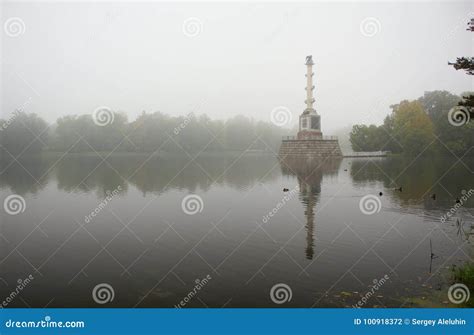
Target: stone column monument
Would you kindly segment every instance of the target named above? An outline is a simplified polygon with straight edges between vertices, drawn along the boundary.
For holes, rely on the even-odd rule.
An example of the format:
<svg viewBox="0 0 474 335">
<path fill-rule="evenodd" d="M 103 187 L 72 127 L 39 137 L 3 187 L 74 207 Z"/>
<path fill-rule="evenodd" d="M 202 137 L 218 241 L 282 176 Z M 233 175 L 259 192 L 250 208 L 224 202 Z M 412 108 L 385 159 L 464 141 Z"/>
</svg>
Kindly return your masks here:
<svg viewBox="0 0 474 335">
<path fill-rule="evenodd" d="M 314 63 L 311 55 L 306 57 L 306 79 L 307 77 L 305 108 L 299 119 L 299 130 L 296 137 L 292 136 L 287 136 L 283 138 L 278 155 L 283 159 L 287 157 L 304 157 L 309 158 L 332 157 L 343 157 L 339 145 L 337 137 L 323 137 L 321 130 L 321 117 L 316 111 L 313 106 L 315 101 L 313 94 L 314 87 L 313 82 L 313 78 L 314 74 L 312 68 Z"/>
<path fill-rule="evenodd" d="M 310 139 L 322 139 L 321 124 L 321 118 L 317 113 L 313 106 L 315 101 L 313 97 L 313 89 L 314 91 L 313 78 L 314 74 L 312 70 L 314 63 L 311 55 L 306 57 L 305 65 L 307 66 L 306 79 L 307 77 L 306 96 L 306 101 L 305 99 L 306 108 L 300 116 L 299 121 L 299 131 L 296 137 L 301 140 Z"/>
</svg>

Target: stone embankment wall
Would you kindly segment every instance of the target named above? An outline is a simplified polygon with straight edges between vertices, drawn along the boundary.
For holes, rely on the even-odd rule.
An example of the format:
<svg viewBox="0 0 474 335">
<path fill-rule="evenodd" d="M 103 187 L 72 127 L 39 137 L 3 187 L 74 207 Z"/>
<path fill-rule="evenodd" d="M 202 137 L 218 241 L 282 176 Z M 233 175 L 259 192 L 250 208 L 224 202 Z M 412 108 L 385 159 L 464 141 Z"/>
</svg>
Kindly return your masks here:
<svg viewBox="0 0 474 335">
<path fill-rule="evenodd" d="M 293 156 L 300 157 L 342 157 L 342 153 L 339 146 L 338 140 L 329 140 L 321 139 L 319 140 L 283 140 L 280 148 L 279 153 L 280 157 L 289 157 Z"/>
</svg>

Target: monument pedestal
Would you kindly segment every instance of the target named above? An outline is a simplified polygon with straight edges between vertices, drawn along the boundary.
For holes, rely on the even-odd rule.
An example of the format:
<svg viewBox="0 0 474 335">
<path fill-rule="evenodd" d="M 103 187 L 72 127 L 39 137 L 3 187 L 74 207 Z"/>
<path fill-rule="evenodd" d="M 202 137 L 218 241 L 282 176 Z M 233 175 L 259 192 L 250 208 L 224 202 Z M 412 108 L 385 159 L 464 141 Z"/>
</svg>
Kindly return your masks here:
<svg viewBox="0 0 474 335">
<path fill-rule="evenodd" d="M 322 139 L 302 139 L 304 140 L 297 139 L 295 140 L 291 139 L 283 140 L 279 152 L 279 156 L 281 159 L 290 158 L 314 158 L 337 157 L 342 157 L 342 153 L 340 149 L 339 144 L 337 139 Z"/>
<path fill-rule="evenodd" d="M 296 157 L 311 158 L 338 157 L 342 157 L 342 155 L 337 138 L 331 137 L 323 138 L 321 130 L 321 118 L 313 107 L 314 102 L 313 93 L 314 86 L 312 81 L 314 74 L 312 70 L 314 63 L 311 56 L 307 56 L 306 61 L 307 71 L 306 75 L 307 81 L 306 92 L 307 96 L 305 102 L 307 106 L 299 118 L 299 131 L 295 139 L 286 138 L 282 142 L 279 152 L 280 157 L 284 159 L 288 157 L 292 158 Z"/>
<path fill-rule="evenodd" d="M 323 138 L 322 133 L 321 131 L 314 131 L 302 130 L 297 133 L 297 139 L 300 140 L 318 140 Z"/>
</svg>

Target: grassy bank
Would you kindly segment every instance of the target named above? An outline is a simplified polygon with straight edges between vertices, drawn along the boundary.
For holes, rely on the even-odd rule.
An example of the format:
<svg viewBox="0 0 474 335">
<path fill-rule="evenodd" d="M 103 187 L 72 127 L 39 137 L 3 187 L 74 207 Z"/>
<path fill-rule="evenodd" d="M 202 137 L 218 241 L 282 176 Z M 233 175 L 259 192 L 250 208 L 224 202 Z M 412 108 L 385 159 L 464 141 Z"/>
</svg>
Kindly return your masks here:
<svg viewBox="0 0 474 335">
<path fill-rule="evenodd" d="M 456 268 L 454 271 L 454 282 L 457 283 L 461 283 L 465 285 L 469 288 L 471 295 L 470 299 L 465 303 L 464 302 L 464 306 L 469 307 L 474 307 L 474 297 L 472 296 L 474 293 L 474 264 L 470 263 L 471 264 L 466 264 L 461 267 Z"/>
</svg>

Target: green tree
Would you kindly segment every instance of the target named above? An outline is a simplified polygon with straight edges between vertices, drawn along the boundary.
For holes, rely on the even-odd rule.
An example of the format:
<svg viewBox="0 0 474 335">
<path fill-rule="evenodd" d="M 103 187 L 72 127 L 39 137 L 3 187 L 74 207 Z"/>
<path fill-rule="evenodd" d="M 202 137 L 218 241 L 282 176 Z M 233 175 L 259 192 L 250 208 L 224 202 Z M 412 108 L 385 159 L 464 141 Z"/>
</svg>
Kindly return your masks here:
<svg viewBox="0 0 474 335">
<path fill-rule="evenodd" d="M 469 75 L 474 75 L 474 57 L 458 57 L 456 62 L 452 63 L 448 62 L 448 65 L 452 65 L 456 70 L 461 70 L 465 71 Z M 474 119 L 474 96 L 472 93 L 467 95 L 462 95 L 463 99 L 459 104 L 461 106 L 467 107 L 467 112 L 470 113 L 470 119 Z M 467 31 L 474 32 L 474 18 L 472 18 L 468 23 Z"/>
<path fill-rule="evenodd" d="M 350 134 L 350 140 L 353 150 L 357 152 L 360 151 L 375 151 L 386 150 L 385 145 L 387 142 L 387 135 L 384 130 L 381 126 L 379 127 L 375 125 L 365 126 L 367 125 L 354 125 L 351 133 Z"/>
<path fill-rule="evenodd" d="M 113 150 L 118 151 L 124 148 L 122 144 L 128 125 L 126 115 L 119 113 L 114 113 L 113 122 L 102 126 L 95 123 L 91 115 L 81 115 L 79 116 L 73 115 L 62 117 L 57 120 L 52 147 L 53 150 L 74 152 L 109 151 Z"/>
<path fill-rule="evenodd" d="M 394 135 L 394 129 L 395 125 L 394 120 L 394 115 L 390 114 L 391 115 L 387 115 L 382 126 L 385 137 L 383 140 L 384 142 L 384 146 L 383 150 L 389 151 L 392 153 L 399 153 L 403 152 L 403 148 L 397 140 Z M 394 106 L 390 106 L 392 109 L 396 107 Z"/>
<path fill-rule="evenodd" d="M 430 145 L 434 140 L 434 126 L 420 102 L 414 101 L 402 101 L 401 103 L 393 107 L 393 136 L 402 147 L 404 152 L 413 155 L 421 154 L 423 152 L 430 152 L 432 147 Z"/>
<path fill-rule="evenodd" d="M 432 92 L 425 92 L 424 96 L 419 98 L 418 100 L 424 107 L 433 123 L 435 135 L 438 139 L 437 146 L 440 153 L 451 152 L 457 155 L 462 155 L 468 151 L 472 146 L 472 125 L 467 124 L 459 127 L 452 125 L 449 121 L 449 113 L 451 109 L 458 105 L 461 100 L 461 98 L 446 91 L 434 91 Z M 470 93 L 464 93 L 464 95 L 468 95 Z"/>
<path fill-rule="evenodd" d="M 6 160 L 11 155 L 16 156 L 20 156 L 24 154 L 40 153 L 48 143 L 49 133 L 47 123 L 41 118 L 35 114 L 28 114 L 17 110 L 8 120 L 0 120 L 0 140 L 2 148 L 2 155 Z"/>
<path fill-rule="evenodd" d="M 366 150 L 366 144 L 367 128 L 369 128 L 365 125 L 354 125 L 351 132 L 350 133 L 350 143 L 351 141 L 352 150 L 357 152 Z"/>
</svg>

